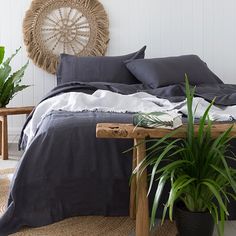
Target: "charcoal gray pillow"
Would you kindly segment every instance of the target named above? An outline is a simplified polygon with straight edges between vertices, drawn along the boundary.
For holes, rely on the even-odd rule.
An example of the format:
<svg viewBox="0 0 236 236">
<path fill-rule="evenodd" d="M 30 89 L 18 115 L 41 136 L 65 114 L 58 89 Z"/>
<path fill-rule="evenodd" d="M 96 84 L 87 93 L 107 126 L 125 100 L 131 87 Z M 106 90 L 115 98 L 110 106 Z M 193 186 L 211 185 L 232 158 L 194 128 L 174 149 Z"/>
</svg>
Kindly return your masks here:
<svg viewBox="0 0 236 236">
<path fill-rule="evenodd" d="M 207 66 L 198 56 L 194 55 L 183 55 L 185 56 L 173 57 L 162 58 L 144 59 L 140 59 L 126 62 L 126 66 L 135 77 L 144 84 L 152 88 L 156 88 L 184 82 L 185 74 L 187 74 L 190 84 L 194 85 L 203 84 L 214 84 L 223 83 Z"/>
<path fill-rule="evenodd" d="M 98 56 L 79 57 L 66 54 L 61 54 L 57 74 L 57 78 L 58 84 L 62 84 L 68 82 L 76 81 L 81 82 L 109 82 L 118 83 L 131 84 L 140 83 L 129 71 L 126 67 L 124 62 L 128 60 L 133 60 L 137 59 L 144 58 L 145 54 L 146 46 L 145 46 L 137 52 L 126 55 L 114 57 Z"/>
</svg>

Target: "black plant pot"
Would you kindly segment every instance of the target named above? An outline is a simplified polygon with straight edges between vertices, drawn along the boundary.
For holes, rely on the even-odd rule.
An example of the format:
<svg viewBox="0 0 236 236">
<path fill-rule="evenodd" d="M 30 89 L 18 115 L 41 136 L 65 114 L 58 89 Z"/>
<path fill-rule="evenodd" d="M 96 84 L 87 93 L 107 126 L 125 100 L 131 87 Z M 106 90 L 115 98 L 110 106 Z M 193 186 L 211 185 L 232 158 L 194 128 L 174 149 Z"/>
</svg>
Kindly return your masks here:
<svg viewBox="0 0 236 236">
<path fill-rule="evenodd" d="M 214 227 L 214 221 L 210 213 L 208 212 L 191 212 L 186 209 L 182 204 L 177 204 L 175 208 L 175 218 L 176 224 L 178 231 L 178 236 L 211 236 L 213 235 Z"/>
</svg>

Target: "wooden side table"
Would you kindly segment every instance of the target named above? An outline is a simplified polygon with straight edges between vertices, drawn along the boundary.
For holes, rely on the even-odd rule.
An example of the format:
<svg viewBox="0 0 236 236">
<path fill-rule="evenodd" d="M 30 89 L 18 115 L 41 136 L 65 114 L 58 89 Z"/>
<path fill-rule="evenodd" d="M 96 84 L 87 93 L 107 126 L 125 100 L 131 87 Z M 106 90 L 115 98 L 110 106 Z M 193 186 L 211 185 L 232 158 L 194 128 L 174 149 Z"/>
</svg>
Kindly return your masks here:
<svg viewBox="0 0 236 236">
<path fill-rule="evenodd" d="M 133 169 L 145 158 L 146 154 L 146 147 L 144 142 L 146 138 L 161 138 L 171 132 L 171 130 L 157 128 L 155 129 L 150 129 L 138 127 L 135 128 L 132 124 L 102 123 L 97 124 L 96 133 L 97 138 L 109 138 L 134 139 L 134 145 L 139 144 L 134 150 L 133 157 Z M 133 218 L 136 214 L 136 236 L 149 236 L 149 214 L 147 192 L 147 173 L 145 170 L 140 177 L 139 172 L 137 175 L 138 177 L 132 181 L 130 191 L 130 217 Z M 234 126 L 229 136 L 235 137 L 236 133 L 236 124 L 222 124 L 218 124 L 212 125 L 212 138 L 217 138 L 221 134 L 227 129 L 233 125 Z M 186 125 L 184 125 L 179 128 L 177 133 L 171 137 L 175 138 L 182 138 L 186 137 Z M 198 125 L 195 125 L 195 135 L 198 131 Z M 136 197 L 136 205 L 135 202 L 135 195 Z"/>
<path fill-rule="evenodd" d="M 7 116 L 10 115 L 16 115 L 25 114 L 27 115 L 31 113 L 31 111 L 35 108 L 32 106 L 29 106 L 25 107 L 20 107 L 4 108 L 0 108 L 0 124 L 1 122 L 0 129 L 1 133 L 0 138 L 0 154 L 2 155 L 2 159 L 4 160 L 8 160 L 8 131 Z"/>
</svg>

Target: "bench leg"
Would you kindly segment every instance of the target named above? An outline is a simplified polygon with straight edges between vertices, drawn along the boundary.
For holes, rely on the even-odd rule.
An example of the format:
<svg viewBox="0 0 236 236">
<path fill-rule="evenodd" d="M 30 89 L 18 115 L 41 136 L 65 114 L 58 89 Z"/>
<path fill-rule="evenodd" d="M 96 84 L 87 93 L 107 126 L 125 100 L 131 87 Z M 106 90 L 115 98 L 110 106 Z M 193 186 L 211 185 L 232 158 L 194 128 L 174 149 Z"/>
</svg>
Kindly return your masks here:
<svg viewBox="0 0 236 236">
<path fill-rule="evenodd" d="M 0 117 L 1 123 L 1 152 L 3 160 L 8 160 L 8 131 L 7 116 L 2 116 Z"/>
<path fill-rule="evenodd" d="M 136 217 L 136 180 L 133 176 L 131 183 L 130 190 L 130 217 L 131 219 L 135 219 Z M 136 168 L 137 164 L 137 148 L 134 148 L 133 151 L 133 158 L 132 167 L 132 171 Z M 137 144 L 135 139 L 134 142 L 134 147 Z"/>
<path fill-rule="evenodd" d="M 148 205 L 147 188 L 147 172 L 146 170 L 142 173 L 141 177 L 138 173 L 137 175 L 137 179 L 136 202 L 137 202 L 136 209 L 137 207 L 136 214 L 136 236 L 148 236 L 149 234 L 149 209 Z M 142 162 L 146 155 L 146 146 L 143 139 L 136 139 L 135 142 L 139 144 L 137 147 L 137 165 Z"/>
</svg>

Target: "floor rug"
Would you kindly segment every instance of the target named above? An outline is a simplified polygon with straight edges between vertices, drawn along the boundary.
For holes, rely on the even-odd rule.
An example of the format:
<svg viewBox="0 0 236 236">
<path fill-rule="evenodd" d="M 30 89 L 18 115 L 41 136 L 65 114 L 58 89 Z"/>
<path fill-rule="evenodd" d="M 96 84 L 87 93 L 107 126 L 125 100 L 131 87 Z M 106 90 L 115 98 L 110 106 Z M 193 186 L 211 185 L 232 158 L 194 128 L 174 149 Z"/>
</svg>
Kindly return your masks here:
<svg viewBox="0 0 236 236">
<path fill-rule="evenodd" d="M 135 225 L 135 221 L 127 217 L 101 217 L 87 216 L 85 217 L 73 217 L 51 225 L 38 228 L 24 228 L 19 232 L 11 235 L 14 236 L 72 236 L 127 236 L 134 235 Z M 6 205 L 8 194 L 10 182 L 9 177 L 13 172 L 15 170 L 9 169 L 0 170 L 0 216 L 4 212 Z M 152 235 L 161 236 L 176 236 L 176 229 L 174 224 L 170 222 L 166 222 L 162 227 L 158 227 Z"/>
</svg>

